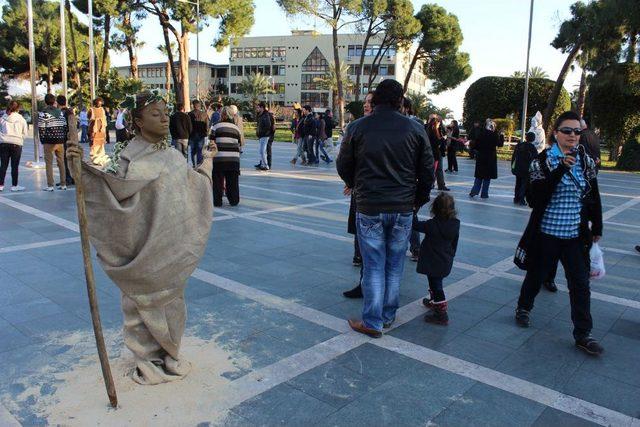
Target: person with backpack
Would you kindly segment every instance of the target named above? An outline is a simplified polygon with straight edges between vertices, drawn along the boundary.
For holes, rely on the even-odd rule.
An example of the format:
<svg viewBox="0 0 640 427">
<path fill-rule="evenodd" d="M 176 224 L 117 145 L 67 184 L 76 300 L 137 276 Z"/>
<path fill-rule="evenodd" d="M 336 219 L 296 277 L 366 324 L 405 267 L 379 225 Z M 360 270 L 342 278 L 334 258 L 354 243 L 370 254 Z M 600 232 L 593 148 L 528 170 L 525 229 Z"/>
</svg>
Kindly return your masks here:
<svg viewBox="0 0 640 427">
<path fill-rule="evenodd" d="M 0 119 L 0 191 L 4 191 L 4 185 L 5 177 L 9 164 L 11 165 L 12 192 L 24 191 L 24 187 L 18 185 L 18 178 L 19 166 L 24 140 L 28 133 L 28 125 L 25 119 L 19 112 L 20 106 L 16 101 L 11 101 L 4 115 Z"/>
<path fill-rule="evenodd" d="M 55 183 L 53 173 L 53 158 L 56 157 L 57 164 L 59 171 L 60 181 L 60 185 L 59 189 L 66 190 L 66 172 L 64 158 L 64 145 L 66 142 L 68 130 L 67 122 L 61 110 L 56 107 L 56 97 L 52 94 L 47 94 L 44 99 L 46 105 L 43 110 L 38 113 L 38 129 L 40 140 L 44 148 L 44 157 L 45 161 L 47 185 L 42 191 L 53 192 Z"/>
<path fill-rule="evenodd" d="M 188 113 L 192 123 L 192 129 L 189 138 L 189 143 L 191 150 L 191 159 L 194 167 L 195 167 L 203 162 L 202 152 L 209 129 L 207 113 L 201 109 L 202 103 L 198 100 L 194 100 L 192 103 L 192 110 Z"/>
<path fill-rule="evenodd" d="M 443 279 L 450 274 L 457 249 L 460 226 L 460 222 L 456 216 L 455 203 L 453 197 L 446 193 L 440 193 L 435 199 L 431 207 L 432 218 L 426 221 L 414 221 L 412 228 L 416 231 L 426 234 L 420 247 L 417 269 L 418 274 L 427 274 L 430 298 L 423 298 L 423 303 L 430 311 L 424 317 L 425 322 L 443 325 L 447 325 L 449 320 L 448 315 L 448 305 L 443 288 Z"/>
<path fill-rule="evenodd" d="M 513 203 L 526 206 L 525 196 L 529 174 L 529 168 L 532 162 L 537 156 L 537 150 L 534 144 L 536 136 L 534 132 L 527 132 L 525 136 L 525 140 L 517 144 L 512 155 L 511 164 L 511 169 L 512 173 L 516 178 Z"/>
</svg>

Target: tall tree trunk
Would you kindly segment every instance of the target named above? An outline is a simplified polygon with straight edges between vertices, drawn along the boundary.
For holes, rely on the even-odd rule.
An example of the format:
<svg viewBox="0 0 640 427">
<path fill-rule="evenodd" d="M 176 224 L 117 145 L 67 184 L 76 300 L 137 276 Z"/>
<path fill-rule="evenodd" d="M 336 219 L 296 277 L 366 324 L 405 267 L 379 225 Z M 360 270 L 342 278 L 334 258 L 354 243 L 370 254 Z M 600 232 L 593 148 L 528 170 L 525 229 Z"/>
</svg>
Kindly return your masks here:
<svg viewBox="0 0 640 427">
<path fill-rule="evenodd" d="M 577 110 L 578 114 L 582 117 L 584 116 L 584 112 L 586 97 L 587 86 L 586 77 L 586 70 L 583 66 L 582 70 L 579 89 L 577 103 Z"/>
<path fill-rule="evenodd" d="M 380 46 L 380 50 L 379 51 L 374 58 L 371 67 L 371 71 L 369 75 L 368 81 L 368 85 L 369 91 L 378 73 L 380 64 L 384 56 L 388 51 L 391 41 L 392 40 L 385 35 L 382 42 Z"/>
<path fill-rule="evenodd" d="M 563 87 L 563 85 L 571 65 L 575 60 L 581 47 L 580 44 L 576 44 L 570 52 L 565 61 L 549 97 L 547 105 L 543 113 L 543 128 L 548 136 L 552 124 L 550 120 L 557 103 L 558 98 Z"/>
<path fill-rule="evenodd" d="M 361 77 L 363 73 L 363 69 L 365 56 L 365 51 L 368 45 L 371 35 L 372 27 L 374 20 L 370 20 L 369 24 L 365 38 L 363 44 L 359 62 L 359 69 L 356 76 L 356 80 L 355 85 L 356 89 L 355 94 L 355 101 L 359 101 L 361 92 L 360 87 Z"/>
<path fill-rule="evenodd" d="M 77 51 L 73 15 L 71 11 L 70 0 L 65 0 L 65 5 L 67 20 L 68 18 L 69 29 L 68 33 L 69 33 L 71 40 L 71 47 L 73 62 L 73 79 L 75 83 L 76 87 L 77 99 L 80 106 L 83 106 L 82 85 L 80 70 L 78 62 L 78 55 Z"/>
<path fill-rule="evenodd" d="M 338 119 L 340 128 L 344 127 L 344 96 L 342 76 L 340 70 L 340 60 L 338 46 L 338 38 L 337 29 L 333 27 L 332 34 L 333 42 L 334 60 L 334 64 L 336 72 L 337 93 L 338 113 Z M 334 7 L 335 10 L 335 4 Z"/>
<path fill-rule="evenodd" d="M 413 57 L 405 78 L 403 88 L 405 93 L 407 92 L 408 88 L 408 87 L 412 73 L 417 63 L 421 53 L 421 49 L 422 48 L 418 47 Z"/>
<path fill-rule="evenodd" d="M 168 61 L 171 65 L 171 74 L 173 82 L 176 102 L 180 102 L 182 99 L 182 95 L 181 78 L 178 74 L 178 70 L 176 68 L 172 50 L 171 43 L 169 37 L 169 22 L 166 15 L 160 14 L 158 15 L 163 32 L 163 36 L 168 59 Z M 188 105 L 185 105 L 185 109 L 187 109 Z"/>
<path fill-rule="evenodd" d="M 184 104 L 186 109 L 190 109 L 189 65 L 189 32 L 185 30 L 183 25 L 181 34 L 177 41 L 178 45 L 179 60 L 180 64 L 181 81 L 182 89 L 181 88 L 182 96 L 181 100 Z"/>
<path fill-rule="evenodd" d="M 167 95 L 168 95 L 170 90 L 171 74 L 171 64 L 167 59 L 165 74 L 166 74 L 165 79 L 165 87 Z"/>
<path fill-rule="evenodd" d="M 138 62 L 136 50 L 136 40 L 134 31 L 133 27 L 131 23 L 131 11 L 126 11 L 123 15 L 122 27 L 125 29 L 125 43 L 129 58 L 130 66 L 130 76 L 135 79 L 138 79 Z"/>
<path fill-rule="evenodd" d="M 104 14 L 104 33 L 103 48 L 100 66 L 99 69 L 99 75 L 102 75 L 106 73 L 106 69 L 109 49 L 110 45 L 111 19 L 111 16 L 108 14 Z"/>
</svg>

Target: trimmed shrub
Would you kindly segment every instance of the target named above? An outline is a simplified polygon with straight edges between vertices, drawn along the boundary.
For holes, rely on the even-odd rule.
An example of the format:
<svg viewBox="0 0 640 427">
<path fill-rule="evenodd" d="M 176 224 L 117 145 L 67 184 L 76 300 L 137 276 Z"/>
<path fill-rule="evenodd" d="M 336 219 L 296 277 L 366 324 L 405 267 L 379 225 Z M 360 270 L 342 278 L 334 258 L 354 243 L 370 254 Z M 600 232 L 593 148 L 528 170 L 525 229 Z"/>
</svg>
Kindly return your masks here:
<svg viewBox="0 0 640 427">
<path fill-rule="evenodd" d="M 496 125 L 496 131 L 499 133 L 504 133 L 504 134 L 508 141 L 512 136 L 515 130 L 516 124 L 514 119 L 510 117 L 505 118 L 494 118 L 493 120 Z"/>
<path fill-rule="evenodd" d="M 634 140 L 633 131 L 640 126 L 640 63 L 621 63 L 609 66 L 597 75 L 592 81 L 590 88 L 590 96 L 595 128 L 598 127 L 610 150 L 612 161 L 618 158 L 619 148 L 623 143 Z"/>
<path fill-rule="evenodd" d="M 463 120 L 465 129 L 471 129 L 475 120 L 483 123 L 486 118 L 505 117 L 511 116 L 515 122 L 515 127 L 519 127 L 525 78 L 501 77 L 483 77 L 474 82 L 468 89 L 465 95 L 463 109 Z M 530 126 L 530 118 L 538 111 L 544 112 L 549 95 L 553 89 L 555 82 L 548 79 L 529 79 L 528 105 L 527 110 L 528 114 L 526 128 Z M 557 104 L 551 119 L 552 122 L 563 112 L 571 109 L 571 100 L 568 92 L 563 88 L 559 96 Z"/>
<path fill-rule="evenodd" d="M 639 126 L 632 131 L 632 136 L 622 147 L 622 151 L 616 165 L 617 168 L 623 170 L 636 171 L 640 171 L 640 126 Z"/>
</svg>

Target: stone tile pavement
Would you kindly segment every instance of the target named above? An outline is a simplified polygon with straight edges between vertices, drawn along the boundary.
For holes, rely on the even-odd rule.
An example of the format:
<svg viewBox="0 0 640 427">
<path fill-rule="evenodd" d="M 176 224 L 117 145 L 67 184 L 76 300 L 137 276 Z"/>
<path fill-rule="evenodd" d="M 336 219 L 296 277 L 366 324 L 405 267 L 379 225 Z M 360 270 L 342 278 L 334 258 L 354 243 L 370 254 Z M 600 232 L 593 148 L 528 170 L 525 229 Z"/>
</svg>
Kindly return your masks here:
<svg viewBox="0 0 640 427">
<path fill-rule="evenodd" d="M 520 329 L 513 323 L 513 312 L 523 274 L 511 262 L 515 244 L 527 221 L 528 209 L 511 205 L 513 178 L 503 162 L 487 202 L 466 197 L 473 179 L 473 162 L 460 159 L 460 174 L 445 177 L 457 201 L 463 227 L 455 268 L 445 283 L 450 301 L 451 322 L 448 328 L 424 324 L 420 302 L 426 291 L 426 278 L 415 273 L 415 265 L 407 260 L 401 291 L 401 306 L 395 326 L 378 341 L 351 332 L 344 319 L 360 315 L 361 301 L 345 300 L 340 293 L 356 284 L 359 270 L 351 265 L 352 237 L 345 232 L 348 207 L 334 166 L 292 167 L 288 162 L 294 152 L 290 144 L 274 144 L 274 172 L 264 173 L 251 170 L 257 156 L 255 142 L 250 142 L 242 158 L 241 205 L 216 209 L 210 241 L 203 259 L 185 291 L 189 315 L 185 340 L 197 341 L 209 351 L 223 354 L 219 369 L 207 373 L 211 382 L 190 390 L 188 410 L 166 399 L 166 386 L 151 388 L 127 386 L 118 410 L 107 410 L 92 334 L 76 221 L 74 190 L 43 193 L 44 171 L 21 169 L 21 183 L 28 191 L 20 194 L 0 192 L 0 425 L 85 424 L 126 425 L 411 425 L 503 425 L 507 426 L 598 425 L 640 426 L 640 372 L 636 368 L 640 346 L 640 256 L 632 249 L 640 240 L 640 175 L 602 172 L 600 178 L 606 222 L 603 243 L 608 276 L 592 283 L 592 309 L 596 334 L 606 348 L 602 358 L 590 359 L 573 347 L 566 286 L 557 295 L 542 291 L 534 308 L 531 329 Z M 128 350 L 122 345 L 119 291 L 95 263 L 100 308 L 115 376 L 124 377 Z M 76 371 L 91 379 L 99 397 L 75 395 L 76 409 L 60 412 L 78 378 Z M 136 418 L 129 418 L 130 411 L 144 412 Z M 23 162 L 31 158 L 27 148 Z"/>
</svg>

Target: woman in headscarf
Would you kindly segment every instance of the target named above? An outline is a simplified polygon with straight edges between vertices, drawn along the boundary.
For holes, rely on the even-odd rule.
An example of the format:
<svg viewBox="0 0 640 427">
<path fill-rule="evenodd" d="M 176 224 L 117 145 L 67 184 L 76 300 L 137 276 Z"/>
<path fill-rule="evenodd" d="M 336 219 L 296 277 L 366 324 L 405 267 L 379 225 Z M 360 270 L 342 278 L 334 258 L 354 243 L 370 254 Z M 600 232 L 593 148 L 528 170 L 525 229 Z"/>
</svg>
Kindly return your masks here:
<svg viewBox="0 0 640 427">
<path fill-rule="evenodd" d="M 204 150 L 204 161 L 194 170 L 185 163 L 184 158 L 177 150 L 168 149 L 169 114 L 165 100 L 155 93 L 142 92 L 129 102 L 136 135 L 131 141 L 116 144 L 113 155 L 103 170 L 83 162 L 80 171 L 72 169 L 74 177 L 81 173 L 85 189 L 90 239 L 97 252 L 101 266 L 122 292 L 122 308 L 124 315 L 124 341 L 135 357 L 136 365 L 132 377 L 139 384 L 158 384 L 183 378 L 190 371 L 190 363 L 180 358 L 180 345 L 185 326 L 186 314 L 184 291 L 188 277 L 192 274 L 204 252 L 212 221 L 211 160 L 216 148 Z M 77 157 L 82 158 L 82 149 L 76 145 L 67 150 L 70 166 Z"/>
<path fill-rule="evenodd" d="M 496 125 L 491 119 L 487 119 L 485 123 L 485 128 L 480 134 L 478 138 L 472 142 L 473 148 L 476 152 L 475 180 L 469 196 L 474 197 L 481 193 L 481 198 L 485 199 L 489 197 L 488 193 L 491 179 L 497 179 L 497 147 L 502 147 L 504 144 L 504 140 L 496 131 Z"/>
</svg>

